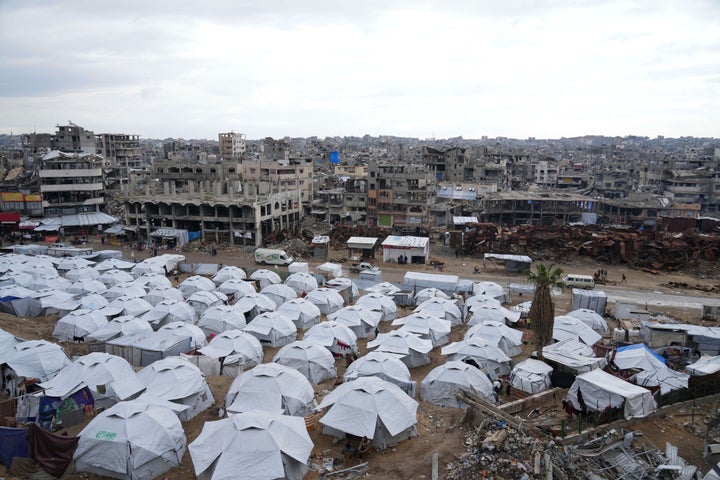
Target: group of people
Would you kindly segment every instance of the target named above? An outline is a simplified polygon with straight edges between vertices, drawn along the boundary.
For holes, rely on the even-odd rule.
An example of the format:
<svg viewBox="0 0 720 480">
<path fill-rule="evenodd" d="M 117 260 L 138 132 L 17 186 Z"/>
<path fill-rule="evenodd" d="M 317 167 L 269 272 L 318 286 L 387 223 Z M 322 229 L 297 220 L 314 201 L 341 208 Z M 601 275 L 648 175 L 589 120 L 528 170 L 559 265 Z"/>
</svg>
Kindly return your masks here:
<svg viewBox="0 0 720 480">
<path fill-rule="evenodd" d="M 512 389 L 511 385 L 509 381 L 505 382 L 498 379 L 493 381 L 493 389 L 496 402 L 499 401 L 504 391 L 506 398 L 510 397 Z"/>
<path fill-rule="evenodd" d="M 357 448 L 355 448 L 350 440 L 347 441 L 342 451 L 343 456 L 346 463 L 353 459 L 357 456 L 357 458 L 361 461 L 370 453 L 371 443 L 367 436 L 363 436 L 360 441 Z"/>
</svg>

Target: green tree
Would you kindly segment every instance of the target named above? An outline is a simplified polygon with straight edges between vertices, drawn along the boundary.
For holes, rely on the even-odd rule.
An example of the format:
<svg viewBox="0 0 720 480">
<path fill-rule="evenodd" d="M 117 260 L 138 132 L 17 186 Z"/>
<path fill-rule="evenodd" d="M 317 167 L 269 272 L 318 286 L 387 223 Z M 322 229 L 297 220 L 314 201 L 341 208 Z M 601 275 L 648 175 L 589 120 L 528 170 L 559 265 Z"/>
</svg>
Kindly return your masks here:
<svg viewBox="0 0 720 480">
<path fill-rule="evenodd" d="M 529 278 L 535 285 L 535 291 L 528 317 L 535 334 L 535 342 L 537 346 L 537 355 L 539 359 L 543 359 L 542 349 L 551 342 L 555 318 L 554 303 L 551 294 L 552 288 L 563 288 L 564 284 L 561 279 L 563 270 L 553 264 L 547 266 L 544 264 L 537 264 L 535 270 L 529 273 Z"/>
</svg>

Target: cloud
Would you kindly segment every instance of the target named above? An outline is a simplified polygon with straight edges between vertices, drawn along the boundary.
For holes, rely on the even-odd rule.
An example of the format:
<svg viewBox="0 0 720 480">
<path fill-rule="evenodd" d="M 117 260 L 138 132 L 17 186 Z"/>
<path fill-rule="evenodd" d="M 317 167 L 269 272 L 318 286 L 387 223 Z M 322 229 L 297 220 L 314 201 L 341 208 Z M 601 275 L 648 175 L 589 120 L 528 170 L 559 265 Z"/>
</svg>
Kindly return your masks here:
<svg viewBox="0 0 720 480">
<path fill-rule="evenodd" d="M 537 136 L 555 137 L 588 134 L 698 135 L 718 137 L 718 127 L 709 121 L 720 106 L 720 30 L 720 5 L 715 0 L 682 2 L 620 1 L 575 2 L 526 0 L 500 2 L 469 0 L 440 1 L 370 0 L 359 2 L 324 0 L 102 2 L 79 0 L 29 2 L 6 0 L 0 4 L 0 105 L 2 130 L 50 130 L 67 119 L 93 130 L 136 133 L 146 137 L 216 137 L 219 131 L 243 131 L 253 138 L 276 136 L 392 134 L 424 137 Z"/>
</svg>

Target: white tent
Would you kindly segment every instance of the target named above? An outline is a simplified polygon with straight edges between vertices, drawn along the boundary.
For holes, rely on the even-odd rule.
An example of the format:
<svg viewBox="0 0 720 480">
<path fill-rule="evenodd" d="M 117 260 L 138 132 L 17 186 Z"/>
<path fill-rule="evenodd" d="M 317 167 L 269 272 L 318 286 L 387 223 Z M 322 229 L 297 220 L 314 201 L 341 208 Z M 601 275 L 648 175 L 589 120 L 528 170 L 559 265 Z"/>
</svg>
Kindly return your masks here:
<svg viewBox="0 0 720 480">
<path fill-rule="evenodd" d="M 426 365 L 430 363 L 429 353 L 433 347 L 431 341 L 420 338 L 419 336 L 406 330 L 395 330 L 387 333 L 380 333 L 377 338 L 367 343 L 367 348 L 377 348 L 376 351 L 394 354 L 399 356 L 400 360 L 410 368 Z"/>
<path fill-rule="evenodd" d="M 288 301 L 298 297 L 294 289 L 287 285 L 283 284 L 272 284 L 263 288 L 260 293 L 264 294 L 274 301 L 277 307 Z"/>
<path fill-rule="evenodd" d="M 189 296 L 186 301 L 195 311 L 198 317 L 206 310 L 209 308 L 225 304 L 228 299 L 227 295 L 217 290 L 210 291 L 198 291 Z"/>
<path fill-rule="evenodd" d="M 482 324 L 489 321 L 490 322 L 510 323 L 515 324 L 520 318 L 520 312 L 511 310 L 504 307 L 503 306 L 493 305 L 488 302 L 482 305 L 477 305 L 473 308 L 472 313 L 468 321 L 468 325 L 473 325 Z"/>
<path fill-rule="evenodd" d="M 433 287 L 429 287 L 420 290 L 415 294 L 414 298 L 414 302 L 416 306 L 431 298 L 435 298 L 436 297 L 444 299 L 449 299 L 450 297 L 443 291 Z"/>
<path fill-rule="evenodd" d="M 391 283 L 387 282 L 381 282 L 365 289 L 365 292 L 370 293 L 379 293 L 391 296 L 401 291 L 402 289 Z"/>
<path fill-rule="evenodd" d="M 120 357 L 99 352 L 94 352 L 78 358 L 73 362 L 62 369 L 56 376 L 40 385 L 44 390 L 47 396 L 65 398 L 74 392 L 73 388 L 87 386 L 90 390 L 95 401 L 96 408 L 107 408 L 122 400 L 128 400 L 142 392 L 145 388 L 137 379 L 135 371 L 127 361 Z"/>
<path fill-rule="evenodd" d="M 79 442 L 74 455 L 75 470 L 115 478 L 133 480 L 150 480 L 159 476 L 180 464 L 186 448 L 186 438 L 181 424 L 175 412 L 169 408 L 138 399 L 127 402 L 121 402 L 97 415 L 79 434 Z"/>
<path fill-rule="evenodd" d="M 314 390 L 308 379 L 295 369 L 275 363 L 268 363 L 259 365 L 249 370 L 244 372 L 233 381 L 225 398 L 225 405 L 228 415 L 253 410 L 265 410 L 273 412 L 281 412 L 288 415 L 304 417 L 316 409 L 317 405 L 314 399 Z"/>
<path fill-rule="evenodd" d="M 417 312 L 407 316 L 395 319 L 392 323 L 393 326 L 400 325 L 402 330 L 406 330 L 415 334 L 424 339 L 430 340 L 433 347 L 445 345 L 449 342 L 449 335 L 451 331 L 451 321 L 436 317 L 427 313 Z"/>
<path fill-rule="evenodd" d="M 511 359 L 499 348 L 480 337 L 471 337 L 471 338 L 452 343 L 442 348 L 441 355 L 447 355 L 447 361 L 463 361 L 467 363 L 474 363 L 478 368 L 486 370 L 493 378 L 501 377 L 510 373 L 511 369 L 510 365 Z"/>
<path fill-rule="evenodd" d="M 259 284 L 259 288 L 261 289 L 270 284 L 282 283 L 282 279 L 276 272 L 266 269 L 258 269 L 253 272 L 248 279 L 255 281 Z"/>
<path fill-rule="evenodd" d="M 334 356 L 343 356 L 348 353 L 357 352 L 357 337 L 352 330 L 345 326 L 333 321 L 325 321 L 312 326 L 304 335 L 303 340 L 323 346 L 329 349 Z"/>
<path fill-rule="evenodd" d="M 116 269 L 111 269 L 103 272 L 98 279 L 102 282 L 109 288 L 117 284 L 129 282 L 133 282 L 134 278 L 130 273 L 120 270 Z"/>
<path fill-rule="evenodd" d="M 335 290 L 330 288 L 322 287 L 313 290 L 308 293 L 305 298 L 308 301 L 316 305 L 323 314 L 328 315 L 341 309 L 344 305 L 344 300 L 337 290 Z"/>
<path fill-rule="evenodd" d="M 139 382 L 145 387 L 148 394 L 189 407 L 189 408 L 181 413 L 180 417 L 183 421 L 191 419 L 214 403 L 214 398 L 209 386 L 206 381 L 205 377 L 197 367 L 177 357 L 168 357 L 152 363 L 141 370 L 137 375 Z"/>
<path fill-rule="evenodd" d="M 68 287 L 66 291 L 69 293 L 78 294 L 102 293 L 106 291 L 107 287 L 101 281 L 97 280 L 81 278 Z"/>
<path fill-rule="evenodd" d="M 244 313 L 240 310 L 236 309 L 234 305 L 219 305 L 207 309 L 201 315 L 198 322 L 198 327 L 207 335 L 218 334 L 231 329 L 241 329 L 247 325 Z"/>
<path fill-rule="evenodd" d="M 326 347 L 305 341 L 296 341 L 284 346 L 277 352 L 273 358 L 273 362 L 296 370 L 308 379 L 312 384 L 317 384 L 337 376 L 334 357 Z"/>
<path fill-rule="evenodd" d="M 271 299 L 265 295 L 260 293 L 254 293 L 243 296 L 233 303 L 236 308 L 244 313 L 248 321 L 253 319 L 253 318 L 261 313 L 275 311 L 277 307 Z"/>
<path fill-rule="evenodd" d="M 342 265 L 340 264 L 330 262 L 326 262 L 316 267 L 319 272 L 330 275 L 335 278 L 342 277 Z"/>
<path fill-rule="evenodd" d="M 257 292 L 253 283 L 244 280 L 236 279 L 229 279 L 218 286 L 217 290 L 232 298 L 231 303 L 234 303 L 242 297 L 248 295 L 257 293 Z"/>
<path fill-rule="evenodd" d="M 576 374 L 590 371 L 594 369 L 603 369 L 607 364 L 605 357 L 595 357 L 592 348 L 576 339 L 570 338 L 566 338 L 565 340 L 543 347 L 543 356 L 545 360 L 563 366 L 564 369 Z"/>
<path fill-rule="evenodd" d="M 213 281 L 205 277 L 198 275 L 189 277 L 180 283 L 177 288 L 181 291 L 186 299 L 196 292 L 201 291 L 208 291 L 216 289 Z"/>
<path fill-rule="evenodd" d="M 213 282 L 217 285 L 219 285 L 228 280 L 234 279 L 235 280 L 245 280 L 247 277 L 246 272 L 242 268 L 235 266 L 230 265 L 226 265 L 221 268 L 212 278 Z"/>
<path fill-rule="evenodd" d="M 577 339 L 590 346 L 593 345 L 602 339 L 602 336 L 595 331 L 582 321 L 574 317 L 564 316 L 556 316 L 554 320 L 553 335 L 553 339 L 558 340 L 563 340 L 568 338 Z"/>
<path fill-rule="evenodd" d="M 84 337 L 104 327 L 108 324 L 107 318 L 100 311 L 80 309 L 71 312 L 59 319 L 56 323 L 52 333 L 53 337 L 61 341 L 67 342 L 72 341 L 84 341 Z"/>
<path fill-rule="evenodd" d="M 330 280 L 326 281 L 325 286 L 342 292 L 349 288 L 349 296 L 345 297 L 347 302 L 349 297 L 349 301 L 353 301 L 359 297 L 359 290 L 355 282 L 353 282 L 350 278 L 344 277 L 337 277 Z"/>
<path fill-rule="evenodd" d="M 493 297 L 486 295 L 482 294 L 479 294 L 468 297 L 465 302 L 465 307 L 467 311 L 471 312 L 475 309 L 484 306 L 502 306 L 501 302 Z"/>
<path fill-rule="evenodd" d="M 109 287 L 108 290 L 103 293 L 103 296 L 110 301 L 120 297 L 140 298 L 145 296 L 147 292 L 143 286 L 130 282 L 120 282 L 122 283 L 117 283 Z"/>
<path fill-rule="evenodd" d="M 56 375 L 60 370 L 71 363 L 71 361 L 60 346 L 43 340 L 31 340 L 18 343 L 9 351 L 5 355 L 4 361 L 15 373 L 18 378 L 37 379 L 42 382 L 50 379 Z"/>
<path fill-rule="evenodd" d="M 153 308 L 153 305 L 141 298 L 125 296 L 121 296 L 113 300 L 107 305 L 99 310 L 98 311 L 104 315 L 108 316 L 121 315 L 126 315 L 138 317 L 149 311 Z"/>
<path fill-rule="evenodd" d="M 551 387 L 551 375 L 553 368 L 545 363 L 536 359 L 528 358 L 517 364 L 513 369 L 510 375 L 510 385 L 514 388 L 532 395 L 539 393 Z"/>
<path fill-rule="evenodd" d="M 137 278 L 141 276 L 150 274 L 155 275 L 166 274 L 166 267 L 159 263 L 152 261 L 155 257 L 146 259 L 141 262 L 137 263 L 130 271 L 133 276 Z"/>
<path fill-rule="evenodd" d="M 573 317 L 579 319 L 600 335 L 603 335 L 609 332 L 609 328 L 604 318 L 599 314 L 593 310 L 583 308 L 571 311 L 567 313 L 567 316 Z"/>
<path fill-rule="evenodd" d="M 263 354 L 262 346 L 256 337 L 239 329 L 234 329 L 225 331 L 212 338 L 207 346 L 200 349 L 199 353 L 213 359 L 217 359 L 224 358 L 222 372 L 218 372 L 224 375 L 234 377 L 244 370 L 254 367 L 262 362 Z"/>
<path fill-rule="evenodd" d="M 467 330 L 464 336 L 465 339 L 478 336 L 488 341 L 489 343 L 497 345 L 509 358 L 522 354 L 522 342 L 523 332 L 509 327 L 505 323 L 489 321 L 484 322 L 473 326 Z"/>
<path fill-rule="evenodd" d="M 294 273 L 288 276 L 284 283 L 289 286 L 295 291 L 297 295 L 307 294 L 309 292 L 318 288 L 318 283 L 316 279 L 311 273 L 299 272 L 298 273 Z"/>
<path fill-rule="evenodd" d="M 149 322 L 154 329 L 158 329 L 163 325 L 171 322 L 180 321 L 188 323 L 195 323 L 196 311 L 188 304 L 183 301 L 165 300 L 156 305 L 149 311 L 140 317 Z"/>
<path fill-rule="evenodd" d="M 93 268 L 101 272 L 114 269 L 123 270 L 129 270 L 135 267 L 136 263 L 114 258 L 110 258 L 96 264 L 95 264 Z"/>
<path fill-rule="evenodd" d="M 9 354 L 20 341 L 15 336 L 4 330 L 0 329 L 0 365 L 6 362 L 5 361 L 6 356 Z M 0 380 L 0 385 L 2 383 Z"/>
<path fill-rule="evenodd" d="M 497 300 L 502 302 L 504 300 L 506 293 L 504 288 L 499 284 L 495 282 L 487 281 L 481 281 L 477 282 L 473 282 L 472 291 L 473 295 L 483 295 L 491 297 Z"/>
<path fill-rule="evenodd" d="M 100 272 L 92 268 L 88 267 L 84 267 L 80 268 L 75 268 L 64 273 L 64 277 L 72 282 L 76 282 L 82 280 L 98 280 L 100 276 Z"/>
<path fill-rule="evenodd" d="M 360 377 L 373 376 L 381 378 L 396 385 L 410 396 L 415 398 L 416 388 L 416 382 L 412 380 L 410 371 L 406 365 L 395 355 L 390 353 L 373 351 L 366 354 L 351 363 L 347 368 L 344 374 L 343 378 L 345 382 L 351 381 Z"/>
<path fill-rule="evenodd" d="M 297 330 L 294 323 L 282 313 L 278 312 L 266 312 L 257 316 L 242 329 L 244 331 L 254 336 L 259 340 L 261 344 L 266 344 L 272 347 L 279 347 L 290 343 L 296 339 L 297 334 Z"/>
<path fill-rule="evenodd" d="M 85 268 L 91 266 L 96 263 L 83 257 L 74 256 L 76 257 L 66 257 L 58 259 L 56 266 L 56 270 L 61 270 L 68 271 L 74 269 Z"/>
<path fill-rule="evenodd" d="M 163 301 L 168 300 L 179 302 L 183 302 L 184 298 L 183 294 L 177 288 L 172 287 L 168 288 L 156 288 L 149 291 L 144 297 L 142 298 L 153 306 L 156 306 Z"/>
<path fill-rule="evenodd" d="M 320 421 L 325 427 L 323 432 L 336 436 L 347 434 L 370 439 L 376 448 L 382 450 L 393 444 L 417 435 L 417 422 L 416 415 L 418 403 L 395 385 L 377 377 L 362 377 L 340 385 L 322 400 L 320 407 L 327 411 Z"/>
<path fill-rule="evenodd" d="M 191 348 L 201 348 L 207 345 L 207 340 L 203 331 L 197 326 L 189 323 L 176 321 L 168 323 L 162 326 L 158 331 L 166 331 L 171 332 L 178 336 L 191 338 Z"/>
<path fill-rule="evenodd" d="M 650 349 L 643 343 L 618 347 L 611 361 L 621 370 L 642 370 L 629 379 L 640 386 L 651 387 L 659 386 L 662 394 L 667 393 L 672 390 L 687 388 L 690 376 L 673 370 L 666 365 L 665 359 Z"/>
<path fill-rule="evenodd" d="M 147 290 L 156 289 L 167 289 L 173 287 L 172 283 L 169 278 L 164 275 L 158 274 L 144 274 L 134 279 L 133 283 L 142 287 Z"/>
<path fill-rule="evenodd" d="M 355 305 L 344 307 L 328 315 L 327 319 L 346 326 L 352 330 L 358 338 L 366 338 L 375 336 L 375 331 L 380 321 L 382 314 L 377 311 L 368 310 L 362 306 Z"/>
<path fill-rule="evenodd" d="M 397 314 L 397 306 L 391 297 L 381 293 L 371 292 L 360 297 L 356 302 L 356 306 L 362 306 L 370 310 L 378 311 L 382 313 L 382 317 L 381 321 L 390 321 L 396 318 Z"/>
<path fill-rule="evenodd" d="M 295 298 L 288 301 L 278 307 L 277 311 L 285 315 L 292 320 L 298 330 L 305 330 L 320 322 L 321 318 L 321 312 L 317 306 L 303 298 Z"/>
<path fill-rule="evenodd" d="M 493 386 L 487 376 L 480 370 L 466 363 L 458 361 L 450 361 L 431 370 L 424 379 L 421 384 L 420 394 L 422 399 L 436 405 L 447 407 L 462 407 L 454 395 L 460 390 L 468 391 L 494 404 Z"/>
<path fill-rule="evenodd" d="M 118 316 L 110 320 L 106 326 L 90 334 L 85 337 L 86 341 L 105 342 L 123 335 L 130 335 L 136 333 L 149 333 L 154 331 L 148 322 L 133 316 Z"/>
<path fill-rule="evenodd" d="M 463 316 L 459 307 L 451 300 L 447 300 L 435 297 L 425 301 L 415 308 L 414 312 L 422 312 L 449 320 L 453 326 L 460 325 L 463 323 Z"/>
<path fill-rule="evenodd" d="M 308 471 L 308 462 L 313 446 L 303 419 L 265 411 L 256 410 L 234 415 L 225 419 L 205 423 L 199 436 L 188 446 L 197 478 L 202 480 L 241 478 L 249 480 L 280 479 L 295 480 L 302 480 Z"/>
<path fill-rule="evenodd" d="M 79 301 L 79 308 L 82 309 L 95 311 L 100 310 L 105 307 L 109 305 L 110 303 L 105 297 L 99 294 L 95 293 L 90 294 L 82 295 Z"/>
<path fill-rule="evenodd" d="M 693 375 L 701 376 L 704 375 L 710 375 L 720 371 L 720 356 L 710 356 L 704 355 L 694 363 L 686 366 L 686 371 Z"/>
<path fill-rule="evenodd" d="M 72 285 L 71 280 L 56 276 L 42 276 L 35 279 L 28 284 L 27 288 L 40 292 L 46 290 L 64 291 Z"/>
<path fill-rule="evenodd" d="M 603 412 L 607 407 L 616 408 L 623 408 L 624 416 L 628 418 L 644 417 L 655 411 L 657 406 L 651 392 L 644 388 L 630 383 L 601 370 L 597 369 L 578 375 L 568 392 L 566 400 L 572 403 L 576 411 L 583 411 L 581 399 L 589 411 Z"/>
</svg>

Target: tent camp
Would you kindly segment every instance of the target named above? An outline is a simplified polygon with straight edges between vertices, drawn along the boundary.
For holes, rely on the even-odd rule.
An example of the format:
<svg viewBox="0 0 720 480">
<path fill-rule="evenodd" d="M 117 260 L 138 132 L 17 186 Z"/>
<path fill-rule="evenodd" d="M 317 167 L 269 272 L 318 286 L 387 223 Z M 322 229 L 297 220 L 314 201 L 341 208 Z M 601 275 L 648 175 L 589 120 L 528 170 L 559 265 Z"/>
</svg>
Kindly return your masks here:
<svg viewBox="0 0 720 480">
<path fill-rule="evenodd" d="M 442 348 L 441 355 L 447 355 L 447 361 L 462 361 L 476 365 L 479 369 L 483 369 L 494 378 L 502 377 L 510 373 L 511 369 L 510 365 L 511 359 L 499 348 L 488 341 L 480 337 L 471 337 L 471 338 L 452 343 Z"/>
<path fill-rule="evenodd" d="M 551 375 L 553 368 L 544 362 L 534 359 L 529 358 L 515 365 L 510 375 L 510 385 L 514 388 L 532 395 L 539 393 L 551 387 Z"/>
<path fill-rule="evenodd" d="M 311 384 L 317 384 L 337 376 L 334 357 L 327 348 L 319 345 L 304 341 L 296 341 L 284 346 L 277 352 L 273 358 L 273 362 L 296 370 L 308 379 Z"/>
<path fill-rule="evenodd" d="M 243 371 L 254 367 L 262 362 L 263 352 L 261 343 L 255 336 L 238 329 L 227 330 L 212 338 L 208 345 L 200 349 L 199 353 L 217 362 L 217 366 L 216 370 L 213 374 L 220 374 L 228 376 L 235 377 Z M 224 359 L 221 364 L 220 359 Z M 205 372 L 205 368 L 201 369 Z"/>
<path fill-rule="evenodd" d="M 458 361 L 449 361 L 431 370 L 424 379 L 421 384 L 420 394 L 422 399 L 439 406 L 448 407 L 461 407 L 455 396 L 459 390 L 464 390 L 474 394 L 492 403 L 495 402 L 493 386 L 487 376 L 480 370 L 466 363 Z"/>
<path fill-rule="evenodd" d="M 375 336 L 375 331 L 381 319 L 381 312 L 368 310 L 362 306 L 354 305 L 341 308 L 327 316 L 328 320 L 336 321 L 338 323 L 346 326 L 352 330 L 358 338 L 366 338 Z"/>
<path fill-rule="evenodd" d="M 417 335 L 406 330 L 402 330 L 398 329 L 387 333 L 380 333 L 377 338 L 367 343 L 367 349 L 377 348 L 376 351 L 394 354 L 410 368 L 426 365 L 430 363 L 429 353 L 433 347 L 432 342 L 421 338 Z"/>
<path fill-rule="evenodd" d="M 356 302 L 356 306 L 362 306 L 368 309 L 381 312 L 382 316 L 381 321 L 391 321 L 397 317 L 397 306 L 391 297 L 381 293 L 371 292 L 360 297 Z"/>
<path fill-rule="evenodd" d="M 295 298 L 284 303 L 278 307 L 277 311 L 284 314 L 286 316 L 293 322 L 298 330 L 305 330 L 320 322 L 321 318 L 321 313 L 319 308 L 314 304 L 302 298 Z"/>
<path fill-rule="evenodd" d="M 650 391 L 645 388 L 632 384 L 599 369 L 578 375 L 575 381 L 569 390 L 566 399 L 578 412 L 586 409 L 590 411 L 602 412 L 608 407 L 622 409 L 625 418 L 634 418 L 645 417 L 657 409 L 656 403 Z"/>
<path fill-rule="evenodd" d="M 348 434 L 360 437 L 366 436 L 377 449 L 383 450 L 389 446 L 417 435 L 417 420 L 416 415 L 418 403 L 395 385 L 380 378 L 379 377 L 361 377 L 338 386 L 323 399 L 319 407 L 326 411 L 320 421 L 324 426 L 323 432 L 339 438 Z"/>
<path fill-rule="evenodd" d="M 316 409 L 317 405 L 314 399 L 314 390 L 308 379 L 295 369 L 275 363 L 270 363 L 259 365 L 249 370 L 244 372 L 233 381 L 225 398 L 225 405 L 228 415 L 257 409 L 283 413 L 288 415 L 304 417 Z"/>
<path fill-rule="evenodd" d="M 97 415 L 79 434 L 80 439 L 74 455 L 75 470 L 119 479 L 138 480 L 150 480 L 179 465 L 185 452 L 186 440 L 182 425 L 175 412 L 166 406 L 161 406 L 160 402 L 149 403 L 141 398 L 126 402 L 121 402 Z"/>
<path fill-rule="evenodd" d="M 412 380 L 410 372 L 407 366 L 395 355 L 384 352 L 369 352 L 351 363 L 347 368 L 344 374 L 343 378 L 345 382 L 351 381 L 360 377 L 375 376 L 383 379 L 398 386 L 411 397 L 415 398 L 416 388 L 416 382 Z"/>
<path fill-rule="evenodd" d="M 196 477 L 201 480 L 240 478 L 250 480 L 273 479 L 302 480 L 308 471 L 308 462 L 313 446 L 303 419 L 271 412 L 255 410 L 237 414 L 225 419 L 205 423 L 202 432 L 189 446 Z"/>
<path fill-rule="evenodd" d="M 141 370 L 137 375 L 137 379 L 146 389 L 146 393 L 159 398 L 189 407 L 179 415 L 181 420 L 189 420 L 213 404 L 214 398 L 205 377 L 197 367 L 177 357 L 171 357 L 156 361 Z"/>
<path fill-rule="evenodd" d="M 357 353 L 358 349 L 357 344 L 357 338 L 353 331 L 345 326 L 333 321 L 325 321 L 313 326 L 305 332 L 303 340 L 323 346 L 329 349 L 334 356 L 343 356 L 349 353 Z"/>
<path fill-rule="evenodd" d="M 415 308 L 414 312 L 424 312 L 450 321 L 453 326 L 461 325 L 463 322 L 463 315 L 460 309 L 454 301 L 434 297 L 423 302 Z"/>
<path fill-rule="evenodd" d="M 295 340 L 297 335 L 297 330 L 294 323 L 282 313 L 278 312 L 266 312 L 257 316 L 248 324 L 242 330 L 254 336 L 259 340 L 261 344 L 273 347 L 277 347 L 289 344 Z"/>
<path fill-rule="evenodd" d="M 410 315 L 393 320 L 392 326 L 400 326 L 400 329 L 414 333 L 423 339 L 430 340 L 433 347 L 445 345 L 449 342 L 449 335 L 451 331 L 451 324 L 449 320 L 439 318 L 427 313 L 417 312 Z"/>
<path fill-rule="evenodd" d="M 234 305 L 220 305 L 209 308 L 202 313 L 198 321 L 198 326 L 207 336 L 221 333 L 227 330 L 236 329 L 241 329 L 247 325 L 244 313 L 240 310 L 236 309 Z"/>
</svg>

